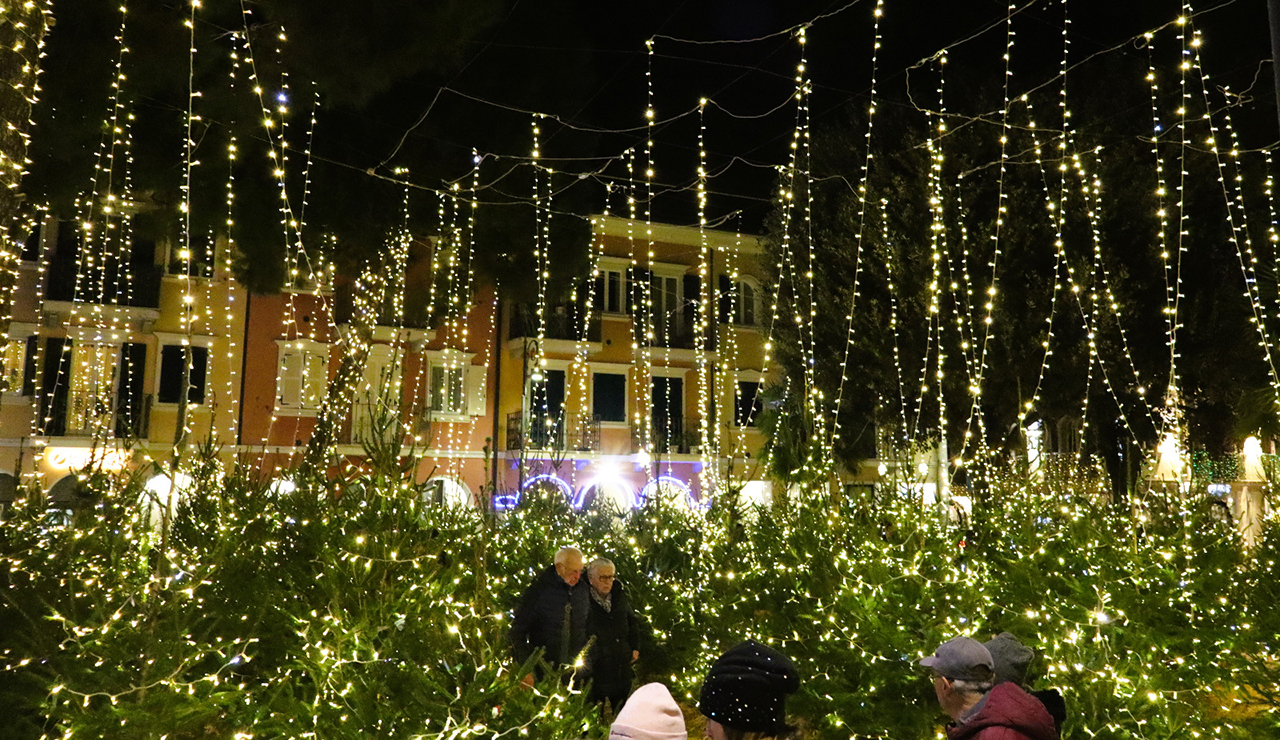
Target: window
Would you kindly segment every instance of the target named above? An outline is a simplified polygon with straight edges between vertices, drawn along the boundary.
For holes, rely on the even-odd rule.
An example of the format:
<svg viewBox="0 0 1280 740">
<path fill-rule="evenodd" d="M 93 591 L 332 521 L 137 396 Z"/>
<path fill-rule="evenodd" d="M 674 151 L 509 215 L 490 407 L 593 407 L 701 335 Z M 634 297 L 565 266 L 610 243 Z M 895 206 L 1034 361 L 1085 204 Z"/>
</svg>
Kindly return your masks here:
<svg viewBox="0 0 1280 740">
<path fill-rule="evenodd" d="M 5 345 L 3 357 L 3 373 L 0 377 L 0 392 L 7 394 L 29 396 L 34 395 L 36 349 L 38 340 L 38 336 L 32 335 L 24 339 L 13 338 Z"/>
<path fill-rule="evenodd" d="M 71 350 L 71 366 L 69 394 L 67 404 L 67 430 L 74 434 L 97 431 L 101 423 L 110 416 L 112 403 L 116 395 L 115 380 L 120 353 L 118 345 L 99 343 L 73 343 Z"/>
<path fill-rule="evenodd" d="M 683 408 L 684 404 L 683 379 L 679 377 L 653 376 L 651 383 L 651 415 L 654 438 L 662 451 L 674 450 L 683 445 Z"/>
<path fill-rule="evenodd" d="M 360 386 L 356 388 L 353 398 L 352 432 L 355 439 L 360 442 L 371 441 L 370 434 L 379 434 L 390 422 L 398 420 L 401 398 L 401 364 L 394 348 L 384 343 L 371 346 L 367 355 Z"/>
<path fill-rule="evenodd" d="M 599 417 L 602 422 L 620 422 L 625 423 L 627 419 L 626 402 L 626 376 L 621 373 L 593 373 L 593 414 Z"/>
<path fill-rule="evenodd" d="M 439 413 L 460 415 L 466 413 L 466 372 L 468 364 L 444 364 L 431 364 L 430 373 L 430 388 L 429 405 L 431 409 Z"/>
<path fill-rule="evenodd" d="M 191 368 L 187 382 L 187 403 L 199 404 L 204 402 L 208 355 L 208 348 L 196 346 L 164 345 L 161 349 L 160 368 L 157 400 L 161 403 L 180 403 L 184 384 L 184 375 L 188 366 Z"/>
<path fill-rule="evenodd" d="M 653 275 L 650 280 L 650 299 L 652 303 L 651 322 L 654 335 L 653 344 L 657 346 L 671 346 L 672 340 L 682 334 L 683 315 L 680 292 L 681 278 Z"/>
<path fill-rule="evenodd" d="M 117 386 L 115 431 L 116 437 L 146 437 L 149 431 L 144 389 L 147 358 L 147 345 L 143 343 L 124 343 L 121 348 Z"/>
<path fill-rule="evenodd" d="M 530 401 L 532 412 L 535 416 L 546 416 L 554 419 L 559 417 L 562 412 L 566 394 L 566 371 L 557 369 L 543 370 L 543 381 L 533 383 L 531 391 Z"/>
<path fill-rule="evenodd" d="M 40 259 L 41 251 L 42 226 L 36 226 L 23 242 L 23 249 L 21 257 L 22 261 L 35 261 Z"/>
<path fill-rule="evenodd" d="M 277 391 L 277 402 L 282 409 L 314 410 L 319 408 L 326 394 L 328 379 L 328 349 L 326 345 L 315 344 L 307 346 L 282 348 L 279 359 Z"/>
<path fill-rule="evenodd" d="M 529 414 L 528 433 L 534 447 L 542 449 L 554 446 L 564 434 L 565 422 L 563 416 L 566 386 L 566 371 L 558 369 L 543 370 L 543 380 L 532 383 L 529 401 Z"/>
<path fill-rule="evenodd" d="M 760 383 L 752 381 L 738 381 L 735 396 L 735 404 L 734 425 L 740 427 L 755 427 L 758 415 L 762 408 L 762 402 L 760 398 Z"/>
<path fill-rule="evenodd" d="M 630 306 L 625 295 L 626 280 L 624 278 L 624 269 L 598 269 L 595 281 L 595 296 L 594 301 L 596 310 L 605 313 L 622 314 L 630 312 Z"/>
<path fill-rule="evenodd" d="M 719 318 L 721 322 L 744 326 L 757 326 L 760 315 L 761 290 L 755 280 L 750 278 L 740 278 L 734 281 L 728 275 L 721 275 L 719 279 Z"/>
</svg>

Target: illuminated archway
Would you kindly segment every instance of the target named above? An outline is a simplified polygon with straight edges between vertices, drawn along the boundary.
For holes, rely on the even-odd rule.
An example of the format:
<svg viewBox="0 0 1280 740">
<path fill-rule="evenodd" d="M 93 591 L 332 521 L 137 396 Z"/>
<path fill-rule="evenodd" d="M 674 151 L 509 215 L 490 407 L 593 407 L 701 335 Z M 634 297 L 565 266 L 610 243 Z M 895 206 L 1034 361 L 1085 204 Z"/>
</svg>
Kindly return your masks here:
<svg viewBox="0 0 1280 740">
<path fill-rule="evenodd" d="M 520 494 L 511 506 L 518 505 L 527 492 L 553 491 L 566 501 L 572 503 L 574 499 L 572 487 L 557 475 L 547 473 L 533 476 L 525 480 L 521 488 Z"/>
<path fill-rule="evenodd" d="M 156 531 L 172 524 L 179 510 L 189 496 L 191 487 L 195 484 L 193 478 L 185 473 L 177 472 L 173 476 L 163 473 L 154 476 L 147 481 L 140 495 L 140 516 L 144 527 Z"/>
<path fill-rule="evenodd" d="M 743 484 L 738 496 L 738 503 L 741 508 L 770 508 L 773 503 L 773 496 L 772 483 L 768 481 L 749 481 Z"/>
<path fill-rule="evenodd" d="M 460 480 L 455 478 L 439 477 L 428 481 L 422 498 L 425 503 L 453 508 L 474 508 L 475 500 L 469 488 Z"/>
<path fill-rule="evenodd" d="M 640 502 L 648 501 L 655 497 L 678 502 L 694 508 L 697 504 L 688 485 L 673 476 L 659 476 L 645 485 L 641 491 Z"/>
<path fill-rule="evenodd" d="M 580 488 L 572 503 L 573 508 L 583 510 L 595 506 L 609 506 L 624 513 L 639 506 L 641 501 L 636 495 L 635 491 L 627 482 L 616 476 L 597 477 Z"/>
</svg>

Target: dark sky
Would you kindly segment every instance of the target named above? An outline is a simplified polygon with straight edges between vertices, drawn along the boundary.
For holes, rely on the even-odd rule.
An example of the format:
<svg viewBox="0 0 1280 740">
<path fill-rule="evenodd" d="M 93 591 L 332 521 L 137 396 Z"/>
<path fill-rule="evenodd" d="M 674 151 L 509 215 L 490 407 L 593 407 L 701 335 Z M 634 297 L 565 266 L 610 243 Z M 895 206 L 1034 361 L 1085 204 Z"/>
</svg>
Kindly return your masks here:
<svg viewBox="0 0 1280 740">
<path fill-rule="evenodd" d="M 347 190 L 377 185 L 361 173 L 371 168 L 388 176 L 395 165 L 409 166 L 414 180 L 427 188 L 468 175 L 473 147 L 488 156 L 484 176 L 495 194 L 526 195 L 529 187 L 506 174 L 530 152 L 530 110 L 559 116 L 542 124 L 544 160 L 569 173 L 591 173 L 577 209 L 600 210 L 602 181 L 626 184 L 623 153 L 645 139 L 646 70 L 650 69 L 658 125 L 654 129 L 657 183 L 677 190 L 656 200 L 656 217 L 686 224 L 695 220 L 691 186 L 697 162 L 697 115 L 686 115 L 704 95 L 716 102 L 706 113 L 706 138 L 714 180 L 709 208 L 713 218 L 746 209 L 742 229 L 757 230 L 767 208 L 776 166 L 785 165 L 796 112 L 790 96 L 800 50 L 790 30 L 811 20 L 808 49 L 814 125 L 845 123 L 870 100 L 873 0 L 650 0 L 639 2 L 584 0 L 489 0 L 496 13 L 481 31 L 457 44 L 456 63 L 404 75 L 380 95 L 356 107 L 327 99 L 316 134 L 316 155 L 334 163 L 325 176 L 351 178 Z M 1070 18 L 1071 63 L 1099 56 L 1070 74 L 1072 103 L 1103 115 L 1144 114 L 1146 51 L 1124 41 L 1176 18 L 1182 4 L 1173 0 L 1018 0 L 1010 88 L 1014 95 L 1047 82 L 1055 90 L 1065 19 Z M 878 93 L 884 110 L 922 117 L 911 104 L 935 104 L 936 72 L 933 64 L 913 65 L 948 47 L 948 111 L 962 117 L 998 109 L 1008 4 L 993 0 L 887 0 L 882 25 Z M 96 144 L 114 56 L 117 13 L 97 0 L 66 0 L 52 34 L 39 136 L 57 161 L 56 174 L 75 146 L 90 156 Z M 1248 147 L 1271 144 L 1277 135 L 1265 4 L 1257 0 L 1220 0 L 1195 20 L 1205 34 L 1204 56 L 1214 81 L 1242 91 L 1256 80 L 1252 101 L 1236 113 Z M 135 64 L 146 57 L 166 60 L 132 72 L 130 86 L 150 80 L 138 103 L 162 114 L 185 105 L 185 50 L 179 21 L 185 6 L 168 0 L 136 0 L 130 12 Z M 344 50 L 340 33 L 357 25 L 364 42 L 382 37 L 416 40 L 429 50 L 463 28 L 399 28 L 412 17 L 391 0 L 369 0 L 368 7 L 334 0 L 259 0 L 248 7 L 289 6 L 305 20 L 336 14 L 307 50 L 322 56 Z M 212 0 L 200 20 L 219 45 L 240 22 L 237 2 Z M 1177 33 L 1168 29 L 1155 38 L 1158 62 L 1171 81 L 1176 75 Z M 81 137 L 65 134 L 68 113 L 82 115 Z M 354 73 L 375 82 L 385 68 L 370 65 Z M 199 51 L 204 60 L 226 53 L 206 46 Z M 400 198 L 393 187 L 387 196 L 393 216 Z M 295 76 L 295 98 L 308 99 Z M 76 189 L 85 180 L 77 173 L 68 179 Z M 656 38 L 652 57 L 644 49 L 648 38 Z M 1098 123 L 1082 115 L 1077 128 Z M 171 120 L 156 122 L 178 133 Z M 218 112 L 204 110 L 216 125 Z M 158 151 L 171 161 L 171 147 Z"/>
<path fill-rule="evenodd" d="M 473 44 L 477 49 L 462 71 L 446 82 L 450 88 L 518 108 L 550 111 L 577 125 L 620 131 L 585 135 L 549 122 L 544 128 L 544 153 L 565 158 L 564 169 L 597 169 L 604 160 L 582 162 L 579 157 L 617 155 L 642 139 L 641 125 L 646 96 L 646 70 L 650 64 L 658 120 L 691 110 L 704 95 L 721 106 L 706 113 L 707 139 L 714 171 L 740 158 L 715 184 L 711 211 L 720 214 L 743 207 L 757 211 L 745 228 L 757 226 L 760 212 L 751 199 L 768 197 L 771 165 L 785 164 L 795 111 L 787 102 L 799 53 L 794 37 L 784 31 L 828 13 L 808 30 L 809 69 L 815 82 L 811 108 L 815 123 L 847 117 L 848 105 L 865 107 L 871 79 L 872 1 L 677 0 L 636 3 L 516 1 L 503 21 Z M 1003 77 L 1006 3 L 989 0 L 892 0 L 885 5 L 879 61 L 879 93 L 889 105 L 907 105 L 907 83 L 920 102 L 934 103 L 936 78 L 930 64 L 907 73 L 911 65 L 949 47 L 948 82 L 954 92 L 947 107 L 957 115 L 985 112 Z M 1145 66 L 1146 51 L 1124 41 L 1176 19 L 1182 4 L 1160 1 L 1043 0 L 1017 3 L 1010 89 L 1014 95 L 1055 78 L 1061 61 L 1064 17 L 1069 17 L 1071 63 L 1099 54 L 1070 78 L 1090 81 L 1090 66 L 1124 55 Z M 1215 79 L 1241 91 L 1257 77 L 1252 127 L 1240 120 L 1258 147 L 1276 140 L 1273 104 L 1265 5 L 1257 1 L 1237 0 L 1203 12 L 1195 21 L 1204 34 L 1205 64 Z M 478 134 L 486 125 L 505 132 L 527 126 L 527 116 L 487 106 L 456 113 L 447 93 L 437 105 L 443 124 L 431 130 L 445 149 L 478 146 L 483 150 L 512 155 L 510 136 Z M 658 181 L 687 187 L 696 165 L 696 115 L 657 128 Z M 1177 33 L 1170 28 L 1156 37 L 1157 55 L 1171 76 L 1177 61 Z M 692 198 L 659 206 L 668 219 L 689 222 L 693 217 Z M 1106 90 L 1091 81 L 1070 93 L 1104 108 Z M 485 122 L 452 130 L 444 122 L 471 114 Z M 652 57 L 646 54 L 644 41 L 657 36 Z M 621 165 L 615 164 L 608 173 L 621 177 Z M 1126 84 L 1145 85 L 1140 75 Z"/>
</svg>

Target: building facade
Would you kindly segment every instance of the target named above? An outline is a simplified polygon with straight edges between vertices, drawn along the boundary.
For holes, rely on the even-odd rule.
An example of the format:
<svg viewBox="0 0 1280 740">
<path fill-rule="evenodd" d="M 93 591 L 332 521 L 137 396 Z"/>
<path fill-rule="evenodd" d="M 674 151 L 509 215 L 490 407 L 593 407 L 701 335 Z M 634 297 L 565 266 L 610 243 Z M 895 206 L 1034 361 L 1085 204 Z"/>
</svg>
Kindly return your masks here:
<svg viewBox="0 0 1280 740">
<path fill-rule="evenodd" d="M 335 476 L 367 466 L 369 451 L 388 448 L 413 463 L 434 497 L 464 505 L 510 507 L 534 486 L 563 496 L 580 508 L 599 501 L 632 506 L 657 492 L 697 504 L 717 489 L 747 487 L 747 496 L 768 496 L 755 420 L 767 374 L 767 318 L 756 237 L 597 215 L 593 218 L 592 271 L 569 296 L 522 304 L 499 301 L 491 289 L 468 285 L 466 308 L 430 323 L 402 306 L 411 261 L 442 265 L 433 240 L 408 245 L 391 281 L 384 266 L 360 276 L 295 280 L 279 295 L 253 295 L 232 277 L 227 245 L 219 243 L 195 266 L 189 255 L 140 239 L 108 249 L 78 224 L 49 220 L 28 239 L 17 275 L 0 384 L 0 474 L 11 492 L 16 479 L 29 475 L 54 498 L 88 468 L 131 469 L 172 484 L 184 459 L 206 444 L 227 462 L 248 463 L 265 479 L 285 479 L 305 455 L 320 453 Z"/>
</svg>

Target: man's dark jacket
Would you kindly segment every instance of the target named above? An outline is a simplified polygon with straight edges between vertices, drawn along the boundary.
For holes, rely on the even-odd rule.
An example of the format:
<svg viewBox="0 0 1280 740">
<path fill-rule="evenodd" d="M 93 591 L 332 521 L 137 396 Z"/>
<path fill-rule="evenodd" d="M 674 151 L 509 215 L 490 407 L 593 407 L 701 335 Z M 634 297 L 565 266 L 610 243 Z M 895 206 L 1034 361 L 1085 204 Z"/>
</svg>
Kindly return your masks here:
<svg viewBox="0 0 1280 740">
<path fill-rule="evenodd" d="M 630 691 L 633 678 L 632 661 L 632 652 L 639 649 L 639 625 L 628 596 L 620 581 L 614 580 L 610 594 L 611 608 L 607 612 L 594 598 L 590 599 L 587 633 L 589 638 L 595 637 L 587 662 L 588 677 L 592 680 L 592 694 L 601 697 L 625 697 Z"/>
<path fill-rule="evenodd" d="M 582 577 L 572 588 L 560 577 L 553 566 L 539 574 L 524 594 L 516 610 L 510 634 L 510 639 L 516 660 L 522 663 L 528 659 L 537 648 L 545 648 L 544 659 L 552 665 L 570 664 L 585 645 L 587 637 L 586 627 L 590 600 L 587 579 Z"/>
</svg>

